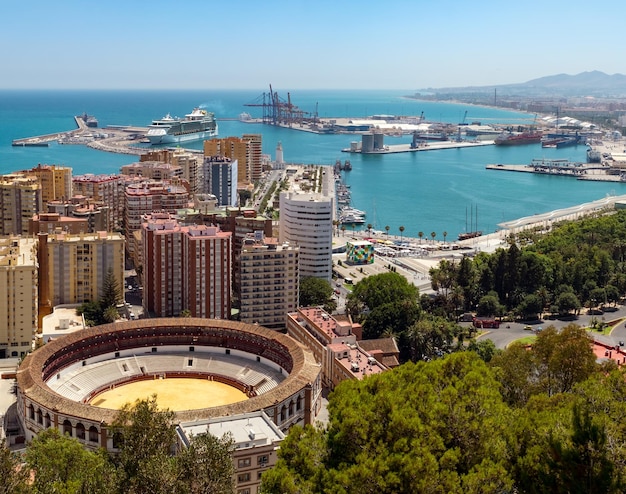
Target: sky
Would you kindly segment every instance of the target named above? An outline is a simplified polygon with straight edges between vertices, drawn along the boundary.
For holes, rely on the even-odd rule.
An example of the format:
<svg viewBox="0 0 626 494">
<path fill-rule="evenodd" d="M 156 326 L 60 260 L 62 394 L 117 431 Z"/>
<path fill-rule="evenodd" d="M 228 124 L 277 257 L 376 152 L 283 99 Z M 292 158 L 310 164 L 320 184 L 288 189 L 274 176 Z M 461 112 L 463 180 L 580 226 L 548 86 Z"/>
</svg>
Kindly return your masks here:
<svg viewBox="0 0 626 494">
<path fill-rule="evenodd" d="M 521 83 L 544 76 L 598 70 L 608 74 L 626 73 L 624 11 L 621 1 L 533 0 L 518 2 L 483 0 L 319 0 L 315 1 L 287 0 L 167 0 L 114 0 L 100 1 L 3 0 L 0 5 L 0 89 L 260 89 L 272 85 L 293 89 L 416 89 Z"/>
</svg>

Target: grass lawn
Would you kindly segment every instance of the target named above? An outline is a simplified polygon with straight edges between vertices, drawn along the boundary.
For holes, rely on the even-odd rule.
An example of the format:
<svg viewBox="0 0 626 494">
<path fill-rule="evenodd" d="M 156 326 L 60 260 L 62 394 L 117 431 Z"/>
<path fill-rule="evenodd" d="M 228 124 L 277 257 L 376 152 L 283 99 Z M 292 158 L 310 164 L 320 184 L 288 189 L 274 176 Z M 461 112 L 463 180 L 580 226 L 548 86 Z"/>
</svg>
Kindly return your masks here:
<svg viewBox="0 0 626 494">
<path fill-rule="evenodd" d="M 530 335 L 525 337 L 515 340 L 507 345 L 508 346 L 514 343 L 519 343 L 523 345 L 533 344 L 537 337 L 536 335 Z"/>
</svg>

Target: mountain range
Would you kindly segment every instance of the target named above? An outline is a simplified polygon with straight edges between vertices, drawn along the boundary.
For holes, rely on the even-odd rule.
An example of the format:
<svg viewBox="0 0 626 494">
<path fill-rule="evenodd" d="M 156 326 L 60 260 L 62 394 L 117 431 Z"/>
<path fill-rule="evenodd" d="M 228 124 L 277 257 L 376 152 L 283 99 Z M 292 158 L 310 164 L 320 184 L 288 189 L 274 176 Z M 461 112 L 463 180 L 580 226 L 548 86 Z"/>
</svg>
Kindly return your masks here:
<svg viewBox="0 0 626 494">
<path fill-rule="evenodd" d="M 610 75 L 600 71 L 587 71 L 575 75 L 561 74 L 542 77 L 521 83 L 500 85 L 439 88 L 429 88 L 418 91 L 439 94 L 470 94 L 489 93 L 493 94 L 495 89 L 499 96 L 522 96 L 529 97 L 552 96 L 583 97 L 588 96 L 606 98 L 619 98 L 626 97 L 626 75 L 620 74 L 614 74 Z"/>
</svg>

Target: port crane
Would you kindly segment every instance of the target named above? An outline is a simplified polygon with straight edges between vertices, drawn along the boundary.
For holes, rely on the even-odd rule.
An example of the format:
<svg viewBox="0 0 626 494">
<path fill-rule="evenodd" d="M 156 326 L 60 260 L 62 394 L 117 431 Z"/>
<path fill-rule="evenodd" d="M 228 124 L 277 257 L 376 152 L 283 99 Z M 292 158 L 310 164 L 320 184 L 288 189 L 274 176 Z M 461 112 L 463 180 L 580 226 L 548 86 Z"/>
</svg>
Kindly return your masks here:
<svg viewBox="0 0 626 494">
<path fill-rule="evenodd" d="M 270 83 L 269 88 L 269 93 L 264 93 L 253 102 L 245 104 L 244 106 L 255 107 L 262 107 L 263 111 L 263 123 L 274 125 L 286 125 L 290 127 L 296 124 L 302 124 L 303 122 L 311 120 L 311 113 L 302 110 L 292 103 L 290 93 L 288 92 L 286 101 L 279 96 L 278 92 L 274 92 Z M 316 111 L 313 117 L 313 122 L 317 121 L 317 104 Z"/>
</svg>

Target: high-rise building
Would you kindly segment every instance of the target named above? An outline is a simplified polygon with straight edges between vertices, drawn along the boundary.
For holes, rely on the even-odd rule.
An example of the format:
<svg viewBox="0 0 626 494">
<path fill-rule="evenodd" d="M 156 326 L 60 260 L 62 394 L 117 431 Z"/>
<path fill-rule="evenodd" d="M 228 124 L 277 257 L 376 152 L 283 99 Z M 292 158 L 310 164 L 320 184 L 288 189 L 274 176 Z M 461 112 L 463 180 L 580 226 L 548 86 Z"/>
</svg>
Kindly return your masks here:
<svg viewBox="0 0 626 494">
<path fill-rule="evenodd" d="M 72 168 L 56 165 L 46 165 L 38 164 L 38 166 L 31 169 L 20 172 L 29 175 L 33 175 L 37 177 L 41 186 L 42 203 L 44 206 L 51 201 L 70 198 L 73 194 L 72 181 Z"/>
<path fill-rule="evenodd" d="M 239 293 L 236 293 L 240 308 L 240 321 L 248 323 L 257 323 L 271 329 L 284 329 L 286 325 L 286 314 L 293 311 L 297 308 L 299 295 L 298 258 L 299 248 L 286 243 L 280 244 L 276 238 L 265 238 L 260 230 L 244 240 L 239 259 L 241 269 L 234 275 L 238 280 Z"/>
<path fill-rule="evenodd" d="M 248 182 L 253 183 L 261 178 L 262 172 L 262 134 L 243 134 L 242 139 L 243 140 L 248 142 L 249 154 L 247 173 Z"/>
<path fill-rule="evenodd" d="M 44 308 L 64 304 L 78 304 L 91 301 L 96 301 L 101 297 L 104 279 L 111 268 L 121 290 L 124 280 L 124 238 L 118 233 L 98 232 L 94 234 L 70 234 L 58 233 L 49 235 L 39 234 L 40 243 L 39 252 L 41 270 L 40 275 L 41 303 Z"/>
<path fill-rule="evenodd" d="M 120 169 L 121 174 L 124 175 L 134 177 L 141 177 L 145 179 L 158 180 L 170 180 L 183 178 L 183 170 L 177 165 L 155 161 L 142 161 L 124 165 Z"/>
<path fill-rule="evenodd" d="M 110 219 L 113 228 L 118 228 L 122 225 L 124 201 L 124 189 L 127 179 L 121 175 L 102 175 L 87 174 L 73 177 L 73 188 L 74 194 L 83 196 L 88 199 L 109 206 L 110 208 Z"/>
<path fill-rule="evenodd" d="M 190 193 L 195 194 L 200 192 L 200 169 L 201 157 L 198 153 L 190 152 L 180 147 L 175 149 L 165 149 L 151 150 L 140 156 L 140 162 L 145 162 L 149 161 L 167 163 L 178 167 L 181 171 L 181 178 L 187 181 L 190 186 Z"/>
<path fill-rule="evenodd" d="M 181 226 L 172 214 L 155 213 L 145 216 L 141 229 L 143 253 L 143 303 L 145 312 L 158 317 L 178 316 L 187 311 L 194 317 L 230 319 L 231 299 L 231 233 L 221 231 L 219 227 L 202 225 Z"/>
<path fill-rule="evenodd" d="M 237 178 L 238 186 L 241 187 L 247 184 L 251 183 L 260 178 L 262 170 L 262 138 L 261 134 L 247 134 L 240 138 L 236 137 L 218 138 L 204 141 L 204 156 L 224 156 L 232 159 L 238 162 Z"/>
<path fill-rule="evenodd" d="M 127 249 L 132 258 L 134 250 L 133 232 L 140 229 L 143 216 L 156 211 L 161 212 L 174 213 L 179 209 L 189 207 L 189 193 L 186 187 L 177 182 L 163 181 L 146 181 L 127 186 L 124 193 L 124 227 L 127 244 Z"/>
<path fill-rule="evenodd" d="M 41 185 L 35 176 L 19 173 L 0 176 L 0 235 L 24 235 L 28 234 L 29 228 L 29 221 L 33 215 L 38 213 L 42 210 L 41 189 Z"/>
<path fill-rule="evenodd" d="M 238 202 L 237 185 L 238 161 L 224 156 L 210 156 L 204 158 L 203 167 L 204 186 L 202 192 L 214 195 L 217 199 L 218 206 L 237 206 Z"/>
<path fill-rule="evenodd" d="M 316 192 L 307 192 L 289 191 L 280 193 L 279 241 L 299 246 L 299 273 L 301 278 L 311 276 L 325 279 L 330 282 L 332 277 L 332 236 L 334 208 L 334 201 L 332 197 Z"/>
<path fill-rule="evenodd" d="M 71 233 L 75 234 L 88 232 L 88 223 L 86 219 L 63 216 L 58 213 L 41 213 L 33 216 L 30 222 L 29 230 L 29 234 L 46 233 Z"/>
<path fill-rule="evenodd" d="M 37 329 L 38 296 L 37 264 L 37 240 L 30 238 L 7 237 L 0 239 L 0 358 L 23 356 L 32 349 L 32 342 Z"/>
</svg>

